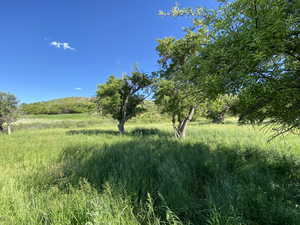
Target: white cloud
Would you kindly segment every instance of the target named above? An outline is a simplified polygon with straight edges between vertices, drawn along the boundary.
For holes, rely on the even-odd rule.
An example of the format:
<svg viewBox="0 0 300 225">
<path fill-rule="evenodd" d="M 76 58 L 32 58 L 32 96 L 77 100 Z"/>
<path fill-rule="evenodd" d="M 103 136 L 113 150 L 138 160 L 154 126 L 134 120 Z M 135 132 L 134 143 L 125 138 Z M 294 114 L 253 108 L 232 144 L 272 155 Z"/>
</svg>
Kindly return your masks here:
<svg viewBox="0 0 300 225">
<path fill-rule="evenodd" d="M 75 88 L 75 90 L 80 91 L 83 89 L 81 88 Z"/>
<path fill-rule="evenodd" d="M 53 41 L 49 44 L 52 46 L 58 48 L 63 48 L 65 50 L 75 50 L 75 48 L 71 47 L 69 43 L 65 42 Z"/>
</svg>

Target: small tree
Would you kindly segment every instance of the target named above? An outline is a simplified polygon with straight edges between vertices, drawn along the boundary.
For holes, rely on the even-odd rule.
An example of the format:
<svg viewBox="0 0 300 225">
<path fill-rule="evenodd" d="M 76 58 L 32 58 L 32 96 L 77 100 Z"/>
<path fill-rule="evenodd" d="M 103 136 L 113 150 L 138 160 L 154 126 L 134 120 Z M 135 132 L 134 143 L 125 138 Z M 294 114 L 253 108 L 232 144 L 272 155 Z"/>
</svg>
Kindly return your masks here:
<svg viewBox="0 0 300 225">
<path fill-rule="evenodd" d="M 195 67 L 192 58 L 201 54 L 201 49 L 207 42 L 207 38 L 205 34 L 201 35 L 197 35 L 193 32 L 189 32 L 182 38 L 177 40 L 169 37 L 159 40 L 158 43 L 157 50 L 159 54 L 159 64 L 161 65 L 161 69 L 158 73 L 160 81 L 158 83 L 156 87 L 156 103 L 161 106 L 162 111 L 171 115 L 176 138 L 184 138 L 186 134 L 187 123 L 192 120 L 197 106 L 199 106 L 206 99 L 206 95 L 203 90 L 206 85 L 203 81 L 201 89 L 187 78 L 194 74 Z M 202 77 L 202 73 L 198 73 L 198 76 Z"/>
<path fill-rule="evenodd" d="M 111 114 L 112 118 L 118 121 L 118 127 L 120 134 L 125 132 L 124 126 L 127 121 L 143 111 L 144 110 L 141 105 L 145 99 L 149 96 L 149 91 L 148 89 L 152 82 L 151 78 L 146 74 L 138 71 L 134 71 L 130 77 L 126 75 L 121 78 L 117 78 L 111 75 L 106 83 L 98 86 L 96 102 L 103 115 Z"/>
<path fill-rule="evenodd" d="M 236 101 L 238 99 L 235 97 L 237 96 L 225 94 L 227 95 L 221 95 L 214 100 L 209 101 L 206 105 L 206 117 L 212 120 L 213 123 L 223 123 L 225 118 L 225 114 L 229 112 Z"/>
<path fill-rule="evenodd" d="M 12 133 L 11 132 L 11 124 L 16 120 L 17 116 L 17 100 L 15 96 L 13 95 L 8 93 L 0 92 L 0 132 L 3 132 L 4 130 L 4 124 L 8 125 L 7 126 L 8 134 Z"/>
<path fill-rule="evenodd" d="M 155 103 L 158 104 L 162 112 L 162 113 L 166 113 L 170 115 L 172 119 L 172 123 L 176 138 L 184 138 L 186 135 L 186 129 L 188 124 L 192 119 L 196 109 L 196 103 L 195 98 L 191 97 L 189 88 L 183 88 L 177 85 L 175 81 L 169 80 L 160 80 L 156 86 L 155 95 Z"/>
</svg>

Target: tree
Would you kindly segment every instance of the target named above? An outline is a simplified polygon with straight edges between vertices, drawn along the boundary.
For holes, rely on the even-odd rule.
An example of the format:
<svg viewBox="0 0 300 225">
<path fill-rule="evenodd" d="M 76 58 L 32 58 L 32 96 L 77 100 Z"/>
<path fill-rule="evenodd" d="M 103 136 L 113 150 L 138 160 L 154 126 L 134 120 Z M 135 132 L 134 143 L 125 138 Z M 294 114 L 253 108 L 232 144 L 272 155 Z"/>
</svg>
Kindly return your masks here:
<svg viewBox="0 0 300 225">
<path fill-rule="evenodd" d="M 98 86 L 96 104 L 97 102 L 98 107 L 104 115 L 110 114 L 112 118 L 118 121 L 118 127 L 120 134 L 125 132 L 124 124 L 130 119 L 134 117 L 138 114 L 144 111 L 143 107 L 141 105 L 145 99 L 149 96 L 149 88 L 152 82 L 150 76 L 144 73 L 138 71 L 134 71 L 130 77 L 126 75 L 121 78 L 117 78 L 111 75 L 106 83 Z"/>
<path fill-rule="evenodd" d="M 11 132 L 11 124 L 16 120 L 17 116 L 17 105 L 18 103 L 16 97 L 13 95 L 8 93 L 0 92 L 0 132 L 3 132 L 4 130 L 4 126 L 6 123 L 8 130 L 8 134 L 12 133 Z"/>
<path fill-rule="evenodd" d="M 203 50 L 202 54 L 196 55 L 191 60 L 196 64 L 194 74 L 185 78 L 196 84 L 201 84 L 204 73 L 211 85 L 207 86 L 210 93 L 216 95 L 233 93 L 239 95 L 240 104 L 238 108 L 241 121 L 248 121 L 252 123 L 261 123 L 267 120 L 270 124 L 279 124 L 279 134 L 300 127 L 300 79 L 300 1 L 296 0 L 242 0 L 226 1 L 216 10 L 207 10 L 202 8 L 190 9 L 180 9 L 176 7 L 168 14 L 175 16 L 191 15 L 195 16 L 193 29 L 200 27 L 207 27 L 210 41 Z"/>
<path fill-rule="evenodd" d="M 194 64 L 189 60 L 195 55 L 200 53 L 199 45 L 206 43 L 206 36 L 196 35 L 192 32 L 190 32 L 183 39 L 166 38 L 158 41 L 157 51 L 159 52 L 160 57 L 159 62 L 161 65 L 161 71 L 159 71 L 159 80 L 156 85 L 155 96 L 155 101 L 160 107 L 162 112 L 171 115 L 176 138 L 184 138 L 186 134 L 186 129 L 188 124 L 192 119 L 199 104 L 204 101 L 206 97 L 200 88 L 196 88 L 192 82 L 186 79 L 193 71 Z"/>
<path fill-rule="evenodd" d="M 161 79 L 156 85 L 155 96 L 155 102 L 160 108 L 162 113 L 166 113 L 170 115 L 172 120 L 172 123 L 176 138 L 184 138 L 186 135 L 186 129 L 188 124 L 192 119 L 194 115 L 197 105 L 194 98 L 190 96 L 189 89 L 184 89 L 171 80 L 165 80 Z"/>
<path fill-rule="evenodd" d="M 211 100 L 207 102 L 206 107 L 206 117 L 212 120 L 213 123 L 223 123 L 225 118 L 226 113 L 229 113 L 232 108 L 236 103 L 237 99 L 237 97 L 233 95 L 229 95 L 227 94 L 225 95 L 221 95 L 214 100 Z"/>
<path fill-rule="evenodd" d="M 222 47 L 232 59 L 234 54 L 234 62 L 227 62 L 226 68 L 232 68 L 227 71 L 226 78 L 231 79 L 231 83 L 240 89 L 238 113 L 240 117 L 240 121 L 255 123 L 261 123 L 267 120 L 271 124 L 276 124 L 279 126 L 277 130 L 279 135 L 295 128 L 300 128 L 300 79 L 300 11 L 300 2 L 293 0 L 269 0 L 243 1 L 239 0 L 230 6 L 224 16 L 228 22 L 223 28 L 226 32 L 227 36 L 220 38 L 217 45 Z M 229 15 L 234 13 L 238 16 L 234 19 L 229 19 Z M 237 26 L 235 30 L 230 30 L 230 26 Z"/>
</svg>

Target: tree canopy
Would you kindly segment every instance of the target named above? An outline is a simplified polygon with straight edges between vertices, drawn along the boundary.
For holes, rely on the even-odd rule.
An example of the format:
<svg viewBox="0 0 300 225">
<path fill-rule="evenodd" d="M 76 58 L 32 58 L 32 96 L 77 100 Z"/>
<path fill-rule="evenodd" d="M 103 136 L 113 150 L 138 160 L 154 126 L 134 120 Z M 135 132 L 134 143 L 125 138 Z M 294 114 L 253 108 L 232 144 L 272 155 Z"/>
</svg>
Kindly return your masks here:
<svg viewBox="0 0 300 225">
<path fill-rule="evenodd" d="M 207 39 L 205 35 L 198 35 L 190 31 L 184 38 L 178 40 L 169 37 L 159 40 L 158 41 L 157 51 L 158 51 L 160 57 L 158 62 L 160 63 L 161 69 L 158 74 L 159 78 L 156 85 L 155 94 L 156 102 L 164 113 L 167 113 L 171 116 L 176 138 L 183 138 L 186 134 L 186 128 L 189 121 L 191 121 L 200 103 L 205 101 L 206 97 L 202 89 L 195 85 L 191 80 L 187 79 L 193 72 L 195 64 L 190 60 L 200 52 L 199 47 L 207 42 Z"/>
<path fill-rule="evenodd" d="M 226 95 L 221 95 L 215 99 L 213 100 L 207 101 L 205 105 L 205 116 L 210 119 L 211 119 L 213 123 L 223 123 L 225 118 L 225 115 L 228 113 L 233 111 L 233 107 L 236 106 L 237 102 L 237 97 L 238 96 L 225 94 Z"/>
<path fill-rule="evenodd" d="M 184 89 L 179 85 L 175 82 L 171 80 L 160 80 L 156 85 L 155 98 L 155 102 L 160 108 L 162 113 L 166 113 L 170 115 L 172 120 L 173 128 L 175 132 L 175 137 L 180 138 L 185 138 L 186 132 L 187 122 L 191 121 L 197 108 L 197 102 L 195 102 L 193 97 L 190 96 L 189 89 Z"/>
<path fill-rule="evenodd" d="M 202 8 L 180 8 L 176 6 L 168 15 L 181 16 L 189 15 L 194 17 L 193 24 L 189 32 L 196 36 L 206 35 L 209 40 L 205 45 L 198 44 L 195 51 L 197 54 L 192 55 L 188 61 L 192 63 L 192 72 L 182 75 L 181 78 L 191 82 L 196 86 L 204 90 L 208 97 L 213 98 L 221 94 L 239 94 L 239 100 L 238 113 L 241 121 L 248 121 L 252 123 L 260 123 L 267 120 L 271 123 L 280 125 L 280 133 L 300 127 L 300 79 L 300 11 L 300 2 L 296 0 L 236 0 L 234 1 L 223 1 L 218 10 L 209 10 Z"/>
<path fill-rule="evenodd" d="M 4 124 L 7 124 L 10 129 L 10 124 L 16 120 L 17 114 L 17 105 L 18 103 L 16 97 L 12 94 L 7 93 L 3 92 L 0 92 L 0 132 L 4 130 Z"/>
<path fill-rule="evenodd" d="M 120 133 L 124 133 L 125 130 L 124 127 L 125 122 L 134 117 L 138 114 L 144 111 L 142 104 L 144 100 L 148 97 L 149 91 L 148 89 L 152 82 L 150 76 L 144 73 L 137 71 L 133 71 L 131 76 L 125 75 L 121 78 L 117 78 L 111 75 L 106 83 L 98 86 L 97 95 L 97 103 L 101 112 L 105 115 L 110 114 L 112 118 L 118 121 L 118 126 Z"/>
</svg>

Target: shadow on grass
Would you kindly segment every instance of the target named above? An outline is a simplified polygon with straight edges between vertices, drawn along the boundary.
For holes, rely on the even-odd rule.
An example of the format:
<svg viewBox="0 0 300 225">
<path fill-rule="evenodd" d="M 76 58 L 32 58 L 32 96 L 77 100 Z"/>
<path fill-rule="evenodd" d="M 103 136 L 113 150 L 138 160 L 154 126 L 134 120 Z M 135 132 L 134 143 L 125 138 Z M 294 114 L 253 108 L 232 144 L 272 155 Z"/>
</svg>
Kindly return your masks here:
<svg viewBox="0 0 300 225">
<path fill-rule="evenodd" d="M 191 124 L 196 126 L 201 125 L 240 125 L 235 121 L 226 121 L 219 123 L 214 123 L 210 121 L 195 121 Z"/>
<path fill-rule="evenodd" d="M 106 183 L 110 184 L 113 190 L 130 197 L 137 213 L 142 206 L 146 204 L 148 192 L 153 198 L 156 211 L 162 218 L 166 211 L 169 207 L 185 224 L 216 224 L 220 225 L 239 224 L 280 225 L 293 225 L 299 224 L 300 218 L 299 208 L 300 200 L 300 164 L 292 157 L 284 157 L 275 153 L 265 152 L 260 149 L 247 149 L 243 151 L 233 147 L 219 146 L 217 150 L 211 151 L 209 146 L 201 143 L 195 144 L 180 142 L 171 139 L 157 138 L 147 138 L 139 139 L 132 141 L 122 142 L 110 145 L 96 146 L 91 145 L 81 146 L 71 146 L 65 149 L 61 155 L 60 162 L 63 166 L 61 173 L 65 182 L 78 185 L 83 178 L 101 192 Z"/>
<path fill-rule="evenodd" d="M 111 130 L 107 130 L 93 129 L 94 130 L 88 129 L 84 129 L 82 130 L 71 130 L 66 132 L 67 135 L 86 135 L 90 136 L 97 135 L 120 135 L 120 133 L 116 131 Z"/>
<path fill-rule="evenodd" d="M 151 136 L 156 135 L 160 137 L 164 137 L 172 135 L 171 134 L 167 132 L 164 132 L 158 129 L 154 128 L 135 128 L 135 129 L 129 132 L 124 133 L 123 135 L 132 136 Z M 121 135 L 118 131 L 110 130 L 92 129 L 94 130 L 88 129 L 84 129 L 82 130 L 71 130 L 66 132 L 67 135 L 86 135 L 90 136 L 95 135 Z"/>
</svg>

